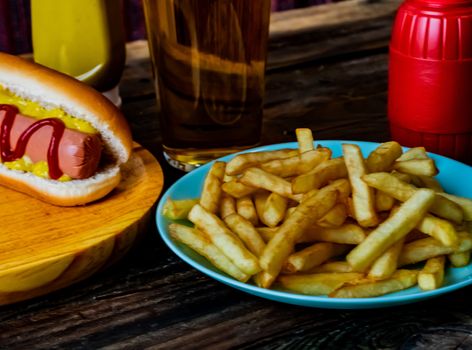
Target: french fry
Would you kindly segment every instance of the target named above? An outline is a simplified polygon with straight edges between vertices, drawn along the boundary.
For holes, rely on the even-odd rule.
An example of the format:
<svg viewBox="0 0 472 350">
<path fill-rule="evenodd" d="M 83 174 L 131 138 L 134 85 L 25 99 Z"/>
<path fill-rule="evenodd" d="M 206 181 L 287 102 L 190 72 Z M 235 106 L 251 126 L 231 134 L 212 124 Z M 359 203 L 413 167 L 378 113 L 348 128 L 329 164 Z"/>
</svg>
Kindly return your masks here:
<svg viewBox="0 0 472 350">
<path fill-rule="evenodd" d="M 438 171 L 435 165 L 435 162 L 431 159 L 411 159 L 413 160 L 402 161 L 398 161 L 394 163 L 393 168 L 398 171 L 404 173 L 413 175 L 430 176 L 434 176 L 438 174 Z"/>
<path fill-rule="evenodd" d="M 318 193 L 308 199 L 299 205 L 293 213 L 282 224 L 273 237 L 266 246 L 260 258 L 260 264 L 263 269 L 273 275 L 277 275 L 280 271 L 284 262 L 292 252 L 295 243 L 307 228 L 328 212 L 333 207 L 336 202 L 337 192 L 330 190 L 321 189 Z"/>
<path fill-rule="evenodd" d="M 258 263 L 258 259 L 249 251 L 247 249 L 239 238 L 227 228 L 225 224 L 215 215 L 206 210 L 198 204 L 193 207 L 188 216 L 189 220 L 195 224 L 201 231 L 205 232 L 214 244 L 242 271 L 247 274 L 252 275 L 260 271 L 260 267 Z"/>
<path fill-rule="evenodd" d="M 388 211 L 392 209 L 395 203 L 395 199 L 391 196 L 382 191 L 376 189 L 375 194 L 375 207 L 377 211 Z"/>
<path fill-rule="evenodd" d="M 468 251 L 453 253 L 449 254 L 448 257 L 450 262 L 453 267 L 463 267 L 469 264 L 471 255 L 471 251 L 469 249 Z"/>
<path fill-rule="evenodd" d="M 228 162 L 226 168 L 226 173 L 229 175 L 237 175 L 242 173 L 245 169 L 259 165 L 259 164 L 267 162 L 271 160 L 287 158 L 295 156 L 298 154 L 298 150 L 294 149 L 283 149 L 281 150 L 271 151 L 255 152 L 251 152 L 238 155 Z"/>
<path fill-rule="evenodd" d="M 338 273 L 334 272 L 332 273 L 322 273 L 298 275 L 284 275 L 279 277 L 277 281 L 284 288 L 299 293 L 311 295 L 325 295 L 330 293 L 339 288 L 347 282 L 360 279 L 364 276 L 359 273 Z"/>
<path fill-rule="evenodd" d="M 344 245 L 324 242 L 322 243 L 316 243 L 302 250 L 290 255 L 284 265 L 283 270 L 285 272 L 292 273 L 309 270 L 314 267 L 320 265 L 324 262 L 333 257 L 338 256 L 344 253 L 349 249 L 349 245 Z"/>
<path fill-rule="evenodd" d="M 403 266 L 413 264 L 432 258 L 442 255 L 447 255 L 453 253 L 459 253 L 471 250 L 472 248 L 472 238 L 470 234 L 466 232 L 459 232 L 458 235 L 459 239 L 459 243 L 456 249 L 442 245 L 439 241 L 431 237 L 418 240 L 405 244 L 399 257 L 398 264 L 399 266 Z"/>
<path fill-rule="evenodd" d="M 301 201 L 301 196 L 294 195 L 292 192 L 291 183 L 278 176 L 268 173 L 262 169 L 256 168 L 249 168 L 244 171 L 243 175 L 240 180 L 243 184 L 250 186 L 267 190 L 278 194 L 284 197 L 293 199 L 297 201 Z"/>
<path fill-rule="evenodd" d="M 313 189 L 318 189 L 332 181 L 338 179 L 347 177 L 347 169 L 343 158 L 333 158 L 325 161 L 319 164 L 316 168 L 309 172 L 295 177 L 292 181 L 292 189 L 294 194 L 305 193 Z"/>
<path fill-rule="evenodd" d="M 395 176 L 390 173 L 375 173 L 364 175 L 362 178 L 368 185 L 378 190 L 380 190 L 390 195 L 396 199 L 403 202 L 412 196 L 418 189 L 414 186 L 400 180 Z M 452 201 L 446 198 L 441 194 L 436 194 L 434 202 L 430 209 L 430 212 L 439 216 L 457 223 L 461 223 L 463 220 L 463 212 L 460 206 Z"/>
<path fill-rule="evenodd" d="M 434 258 L 428 259 L 425 265 L 418 275 L 418 286 L 423 290 L 433 290 L 438 288 L 442 286 L 444 279 L 445 256 L 440 256 Z"/>
<path fill-rule="evenodd" d="M 220 206 L 220 211 L 219 209 L 220 216 L 223 220 L 226 216 L 236 213 L 236 202 L 234 198 L 227 194 L 227 193 L 223 192 L 221 195 Z"/>
<path fill-rule="evenodd" d="M 239 198 L 244 197 L 250 195 L 254 193 L 258 190 L 257 187 L 249 186 L 242 183 L 238 180 L 231 180 L 231 181 L 223 183 L 222 188 L 222 190 L 231 196 L 235 198 Z"/>
<path fill-rule="evenodd" d="M 285 216 L 283 220 L 284 221 L 286 221 L 289 216 L 295 211 L 296 207 L 290 207 L 288 208 L 287 208 Z"/>
<path fill-rule="evenodd" d="M 314 141 L 313 137 L 312 132 L 310 129 L 306 128 L 297 128 L 296 131 L 296 136 L 298 143 L 298 149 L 300 154 L 302 154 L 305 152 L 309 151 L 314 150 Z"/>
<path fill-rule="evenodd" d="M 434 191 L 427 189 L 419 189 L 392 215 L 371 232 L 364 241 L 357 246 L 347 255 L 346 259 L 351 265 L 355 271 L 364 271 L 382 254 L 392 245 L 410 232 L 420 221 L 424 216 L 434 201 Z"/>
<path fill-rule="evenodd" d="M 445 191 L 444 190 L 439 182 L 436 178 L 429 176 L 416 176 L 411 180 L 413 180 L 413 184 L 418 187 L 424 187 L 429 188 L 435 190 L 435 192 L 439 193 L 443 193 Z"/>
<path fill-rule="evenodd" d="M 264 211 L 265 205 L 268 197 L 271 193 L 271 192 L 264 190 L 260 190 L 253 194 L 253 197 L 254 203 L 256 210 L 257 214 L 261 222 L 263 223 L 263 221 L 261 218 Z"/>
<path fill-rule="evenodd" d="M 398 258 L 402 249 L 404 241 L 404 238 L 402 238 L 385 251 L 380 257 L 376 259 L 369 270 L 368 277 L 374 280 L 383 280 L 391 277 L 397 268 Z"/>
<path fill-rule="evenodd" d="M 238 180 L 238 176 L 236 175 L 229 175 L 225 172 L 224 176 L 223 177 L 223 183 L 234 181 L 237 181 Z"/>
<path fill-rule="evenodd" d="M 293 157 L 281 159 L 275 159 L 260 165 L 261 169 L 278 176 L 283 177 L 288 177 L 302 174 L 308 172 L 317 166 L 322 162 L 329 159 L 331 156 L 331 151 L 326 148 L 317 148 L 319 149 L 309 151 Z"/>
<path fill-rule="evenodd" d="M 438 195 L 444 197 L 460 206 L 464 214 L 464 220 L 468 221 L 472 221 L 472 201 L 471 199 L 453 195 L 445 193 L 438 193 Z"/>
<path fill-rule="evenodd" d="M 264 208 L 260 216 L 261 221 L 266 225 L 270 227 L 275 227 L 284 219 L 286 212 L 288 199 L 276 193 L 271 193 L 268 197 L 265 203 Z"/>
<path fill-rule="evenodd" d="M 361 243 L 366 238 L 366 234 L 363 228 L 356 224 L 348 223 L 339 227 L 331 228 L 326 228 L 315 225 L 313 225 L 304 231 L 296 243 L 307 243 L 320 241 L 323 242 L 329 242 L 343 244 L 351 244 L 356 245 Z M 278 229 L 277 227 L 273 228 L 263 227 L 257 229 L 264 241 L 267 242 L 274 236 Z"/>
<path fill-rule="evenodd" d="M 359 224 L 364 227 L 371 227 L 377 225 L 379 221 L 374 208 L 374 191 L 360 178 L 366 174 L 365 162 L 360 149 L 358 145 L 344 144 L 342 145 L 344 158 L 352 188 L 352 195 L 355 217 Z"/>
<path fill-rule="evenodd" d="M 207 175 L 205 179 L 200 199 L 200 205 L 207 210 L 212 213 L 216 214 L 219 208 L 219 204 L 221 193 L 221 186 L 224 175 L 226 163 L 218 161 L 214 162 Z"/>
<path fill-rule="evenodd" d="M 417 240 L 432 237 L 429 235 L 427 235 L 421 232 L 416 229 L 414 229 L 408 233 L 405 237 L 405 243 L 408 243 Z"/>
<path fill-rule="evenodd" d="M 340 179 L 339 179 L 332 181 L 327 185 L 324 187 L 335 189 L 338 193 L 338 202 L 346 204 L 347 199 L 351 194 L 351 185 L 348 179 L 344 178 Z"/>
<path fill-rule="evenodd" d="M 402 155 L 402 147 L 398 143 L 394 141 L 383 143 L 370 153 L 366 161 L 366 166 L 369 172 L 381 172 L 390 171 L 394 162 L 398 158 Z"/>
<path fill-rule="evenodd" d="M 335 190 L 338 191 L 338 202 L 346 204 L 348 198 L 351 194 L 351 186 L 349 180 L 345 178 L 344 178 L 339 179 L 331 181 L 328 185 L 324 186 Z M 302 201 L 305 199 L 310 197 L 319 191 L 319 189 L 313 189 L 303 194 Z"/>
<path fill-rule="evenodd" d="M 246 197 L 242 197 L 237 199 L 236 202 L 236 211 L 239 215 L 248 220 L 254 225 L 257 225 L 259 220 L 258 217 L 255 206 L 251 198 L 252 197 L 247 196 Z"/>
<path fill-rule="evenodd" d="M 228 258 L 222 252 L 219 248 L 214 245 L 204 232 L 182 225 L 173 223 L 169 225 L 169 231 L 171 236 L 176 240 L 188 246 L 207 259 L 217 268 L 229 275 L 242 282 L 246 282 L 249 278 L 251 276 L 243 272 Z"/>
<path fill-rule="evenodd" d="M 261 237 L 266 243 L 270 241 L 275 235 L 278 229 L 279 231 L 280 227 L 280 226 L 276 227 L 256 227 L 256 229 Z"/>
<path fill-rule="evenodd" d="M 319 266 L 314 267 L 314 268 L 306 272 L 308 273 L 316 273 L 335 272 L 342 273 L 349 272 L 353 272 L 351 266 L 345 261 L 330 261 L 332 262 L 327 262 Z"/>
<path fill-rule="evenodd" d="M 258 286 L 258 287 L 267 289 L 268 288 L 273 284 L 276 279 L 278 275 L 274 275 L 269 273 L 270 272 L 262 271 L 257 274 L 253 276 L 254 283 Z"/>
<path fill-rule="evenodd" d="M 411 270 L 397 270 L 389 279 L 378 281 L 369 281 L 367 280 L 363 283 L 344 286 L 330 293 L 329 296 L 336 298 L 361 298 L 374 297 L 406 289 L 413 286 L 417 283 L 417 271 Z"/>
<path fill-rule="evenodd" d="M 188 214 L 192 207 L 199 202 L 199 199 L 191 199 L 173 200 L 169 197 L 166 201 L 163 207 L 163 214 L 167 219 L 172 220 L 176 220 L 187 219 Z"/>
<path fill-rule="evenodd" d="M 343 244 L 359 244 L 366 238 L 366 234 L 363 228 L 356 224 L 348 223 L 341 226 L 333 228 L 326 228 L 314 225 L 313 225 L 304 232 L 298 241 L 298 243 L 319 241 L 336 243 Z"/>
<path fill-rule="evenodd" d="M 250 221 L 238 214 L 234 213 L 225 217 L 224 221 L 231 230 L 243 241 L 246 246 L 255 256 L 259 257 L 265 247 L 265 243 L 262 239 L 258 232 Z"/>
<path fill-rule="evenodd" d="M 319 220 L 318 220 L 317 224 L 320 226 L 329 228 L 332 227 L 338 227 L 344 224 L 345 221 L 347 217 L 347 210 L 345 205 L 341 203 L 338 203 L 324 216 Z"/>
<path fill-rule="evenodd" d="M 393 170 L 391 173 L 391 175 L 395 177 L 399 180 L 404 182 L 408 184 L 412 183 L 412 176 L 408 174 L 403 173 Z"/>
<path fill-rule="evenodd" d="M 431 215 L 427 214 L 420 222 L 417 226 L 417 230 L 433 237 L 446 246 L 454 248 L 458 245 L 458 238 L 457 233 L 453 225 L 448 221 L 435 217 Z"/>
<path fill-rule="evenodd" d="M 429 158 L 424 147 L 415 147 L 408 150 L 400 156 L 397 160 L 398 161 L 406 161 L 418 159 L 427 159 Z"/>
</svg>

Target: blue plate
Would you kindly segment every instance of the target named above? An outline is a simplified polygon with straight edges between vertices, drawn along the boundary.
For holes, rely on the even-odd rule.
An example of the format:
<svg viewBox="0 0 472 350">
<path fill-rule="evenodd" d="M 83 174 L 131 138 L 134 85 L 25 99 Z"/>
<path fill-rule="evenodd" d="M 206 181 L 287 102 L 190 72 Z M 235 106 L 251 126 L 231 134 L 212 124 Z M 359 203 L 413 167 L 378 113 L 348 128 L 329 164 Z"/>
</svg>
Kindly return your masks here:
<svg viewBox="0 0 472 350">
<path fill-rule="evenodd" d="M 401 291 L 373 298 L 352 299 L 332 298 L 324 296 L 309 296 L 276 289 L 263 289 L 249 283 L 242 283 L 228 276 L 211 265 L 207 260 L 184 245 L 172 240 L 168 231 L 169 221 L 161 214 L 164 204 L 168 197 L 175 199 L 194 198 L 199 196 L 203 185 L 204 179 L 212 163 L 210 163 L 195 170 L 181 178 L 163 195 L 158 206 L 156 214 L 156 220 L 159 232 L 162 238 L 173 252 L 190 265 L 207 275 L 223 283 L 240 290 L 257 296 L 276 301 L 310 307 L 341 309 L 356 309 L 386 307 L 414 302 L 441 295 L 472 284 L 472 264 L 461 268 L 448 268 L 446 273 L 444 286 L 436 290 L 430 291 L 421 291 L 417 286 Z M 440 172 L 437 178 L 448 193 L 460 195 L 466 197 L 472 198 L 472 168 L 466 165 L 439 155 L 429 154 L 435 160 Z M 332 141 L 322 140 L 320 144 L 331 149 L 334 157 L 341 156 L 341 143 L 352 143 L 360 146 L 365 156 L 378 146 L 378 143 L 347 141 Z M 297 143 L 285 143 L 255 148 L 248 151 L 263 151 L 297 147 Z M 224 161 L 228 161 L 235 155 L 231 155 L 220 159 Z"/>
</svg>

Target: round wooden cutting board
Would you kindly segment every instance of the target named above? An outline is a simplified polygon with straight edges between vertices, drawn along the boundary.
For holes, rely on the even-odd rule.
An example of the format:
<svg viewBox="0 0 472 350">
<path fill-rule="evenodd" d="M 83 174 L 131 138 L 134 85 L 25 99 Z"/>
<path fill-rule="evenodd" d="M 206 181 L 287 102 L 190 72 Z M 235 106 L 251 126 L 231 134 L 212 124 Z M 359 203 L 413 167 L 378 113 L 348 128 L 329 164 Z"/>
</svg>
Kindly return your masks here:
<svg viewBox="0 0 472 350">
<path fill-rule="evenodd" d="M 15 191 L 0 186 L 0 305 L 7 304 L 45 294 L 84 279 L 114 262 L 124 255 L 132 245 L 138 233 L 146 228 L 151 208 L 156 201 L 162 189 L 163 183 L 162 170 L 154 157 L 142 147 L 135 143 L 130 161 L 122 167 L 122 182 L 106 197 L 96 202 L 80 207 L 58 207 L 47 204 Z"/>
</svg>

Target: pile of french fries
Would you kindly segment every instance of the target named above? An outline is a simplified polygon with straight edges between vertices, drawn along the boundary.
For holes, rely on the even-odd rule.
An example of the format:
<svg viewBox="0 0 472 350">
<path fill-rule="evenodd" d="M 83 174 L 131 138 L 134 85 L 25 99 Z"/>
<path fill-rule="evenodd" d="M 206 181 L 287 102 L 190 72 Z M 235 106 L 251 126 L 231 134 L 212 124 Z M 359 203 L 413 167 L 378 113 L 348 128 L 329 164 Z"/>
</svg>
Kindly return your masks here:
<svg viewBox="0 0 472 350">
<path fill-rule="evenodd" d="M 298 293 L 344 298 L 373 297 L 409 288 L 417 284 L 423 290 L 438 289 L 443 283 L 447 264 L 457 267 L 468 265 L 472 246 L 472 200 L 444 193 L 440 184 L 435 178 L 438 172 L 435 163 L 420 146 L 404 152 L 397 142 L 383 143 L 365 158 L 356 144 L 342 144 L 343 157 L 333 158 L 330 148 L 315 147 L 310 129 L 297 129 L 298 148 L 240 154 L 227 163 L 218 161 L 213 164 L 205 179 L 200 199 L 167 200 L 163 214 L 171 220 L 189 220 L 194 227 L 172 222 L 168 228 L 172 238 L 188 246 L 207 259 L 217 268 L 243 283 L 252 280 L 258 287 L 267 288 L 273 286 Z"/>
</svg>

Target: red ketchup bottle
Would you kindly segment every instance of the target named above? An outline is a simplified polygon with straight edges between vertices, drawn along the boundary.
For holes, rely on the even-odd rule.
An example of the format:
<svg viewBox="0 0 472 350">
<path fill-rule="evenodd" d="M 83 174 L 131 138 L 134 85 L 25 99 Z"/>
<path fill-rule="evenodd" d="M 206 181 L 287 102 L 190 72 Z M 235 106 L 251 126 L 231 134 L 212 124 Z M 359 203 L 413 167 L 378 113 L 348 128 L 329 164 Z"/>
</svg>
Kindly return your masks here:
<svg viewBox="0 0 472 350">
<path fill-rule="evenodd" d="M 404 146 L 424 146 L 429 151 L 445 155 L 468 163 L 472 163 L 472 0 L 407 0 L 400 6 L 394 25 L 390 47 L 389 80 L 388 113 L 392 137 Z"/>
</svg>

